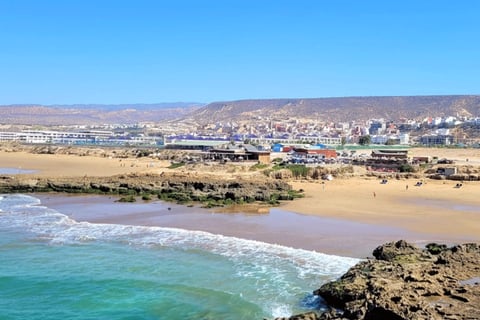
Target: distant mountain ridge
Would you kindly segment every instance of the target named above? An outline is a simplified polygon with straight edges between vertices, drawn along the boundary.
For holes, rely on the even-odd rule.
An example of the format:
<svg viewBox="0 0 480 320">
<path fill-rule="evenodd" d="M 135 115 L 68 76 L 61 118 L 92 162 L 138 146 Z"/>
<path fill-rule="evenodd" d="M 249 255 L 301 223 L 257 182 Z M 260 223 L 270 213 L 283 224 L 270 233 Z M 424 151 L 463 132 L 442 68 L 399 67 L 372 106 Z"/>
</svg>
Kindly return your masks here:
<svg viewBox="0 0 480 320">
<path fill-rule="evenodd" d="M 200 103 L 176 102 L 174 103 L 138 104 L 114 104 L 108 105 L 96 104 L 54 105 L 27 105 L 23 104 L 13 105 L 6 105 L 0 106 L 0 124 L 43 125 L 89 125 L 112 124 L 132 124 L 140 122 L 156 122 L 179 119 L 204 105 Z"/>
<path fill-rule="evenodd" d="M 71 108 L 78 109 L 76 108 L 86 109 L 109 110 L 120 110 L 129 109 L 144 110 L 167 109 L 171 109 L 186 108 L 204 106 L 206 103 L 188 102 L 167 102 L 163 103 L 151 103 L 149 104 L 145 103 L 123 104 L 84 104 L 62 105 L 47 105 L 47 107 L 62 108 Z"/>
<path fill-rule="evenodd" d="M 427 117 L 448 116 L 480 116 L 480 95 L 449 95 L 447 96 L 402 96 L 380 97 L 350 97 L 328 98 L 290 99 L 272 99 L 217 102 L 211 103 L 194 111 L 190 116 L 198 121 L 206 122 L 219 121 L 226 121 L 266 116 L 277 118 L 309 118 L 327 121 L 340 122 L 345 122 L 353 120 L 363 121 L 369 119 L 382 118 L 396 121 L 402 118 L 415 119 L 422 119 Z"/>
<path fill-rule="evenodd" d="M 95 104 L 55 105 L 16 105 L 0 106 L 0 124 L 53 125 L 131 124 L 141 122 L 158 122 L 174 120 L 188 120 L 192 123 L 206 124 L 210 123 L 249 120 L 253 121 L 260 117 L 274 119 L 302 118 L 328 122 L 339 122 L 360 121 L 383 118 L 387 120 L 397 121 L 403 118 L 420 120 L 430 117 L 455 116 L 480 117 L 480 95 L 450 95 L 440 96 L 431 96 L 352 97 L 293 99 L 255 99 L 234 101 L 214 102 L 207 105 L 199 103 L 189 102 L 145 104 L 113 104 L 109 105 Z"/>
<path fill-rule="evenodd" d="M 136 109 L 141 110 L 163 109 L 180 108 L 188 108 L 194 106 L 202 106 L 206 105 L 205 103 L 189 102 L 165 102 L 163 103 L 152 103 L 114 104 L 51 104 L 47 105 L 41 104 L 18 104 L 0 105 L 0 107 L 27 107 L 40 106 L 49 108 L 70 109 L 86 109 L 109 110 Z"/>
</svg>

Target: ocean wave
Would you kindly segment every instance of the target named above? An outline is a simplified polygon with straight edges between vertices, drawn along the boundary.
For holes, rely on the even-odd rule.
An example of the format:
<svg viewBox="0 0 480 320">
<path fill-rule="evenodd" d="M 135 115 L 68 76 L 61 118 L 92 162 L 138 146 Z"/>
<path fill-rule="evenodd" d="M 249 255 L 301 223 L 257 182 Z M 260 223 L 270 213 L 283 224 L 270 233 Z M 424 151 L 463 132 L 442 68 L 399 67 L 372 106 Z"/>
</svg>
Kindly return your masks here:
<svg viewBox="0 0 480 320">
<path fill-rule="evenodd" d="M 350 267 L 359 261 L 358 259 L 338 256 L 257 241 L 238 238 L 201 231 L 195 231 L 173 228 L 122 225 L 112 224 L 97 224 L 85 222 L 78 222 L 61 213 L 43 206 L 39 199 L 25 195 L 7 195 L 0 199 L 0 206 L 7 214 L 2 214 L 2 227 L 9 226 L 25 229 L 43 239 L 47 239 L 52 244 L 80 244 L 92 241 L 113 241 L 135 246 L 164 247 L 173 248 L 179 250 L 201 250 L 225 257 L 235 262 L 244 263 L 248 261 L 253 262 L 247 267 L 238 269 L 239 273 L 255 274 L 260 279 L 262 274 L 276 272 L 270 267 L 276 265 L 283 266 L 287 264 L 292 267 L 300 278 L 309 278 L 312 274 L 329 276 L 342 274 Z M 268 271 L 263 267 L 268 262 Z"/>
<path fill-rule="evenodd" d="M 360 260 L 352 258 L 338 256 L 273 244 L 198 231 L 171 228 L 78 222 L 59 212 L 41 205 L 40 199 L 25 195 L 9 195 L 0 197 L 0 208 L 4 211 L 0 219 L 0 229 L 16 229 L 29 233 L 29 239 L 34 238 L 40 241 L 45 241 L 54 246 L 73 245 L 87 245 L 91 243 L 110 243 L 157 250 L 172 250 L 187 254 L 204 254 L 216 261 L 217 257 L 230 262 L 233 272 L 227 276 L 232 281 L 238 281 L 256 289 L 254 293 L 251 292 L 245 297 L 246 301 L 256 302 L 259 298 L 267 313 L 276 316 L 286 316 L 295 311 L 289 303 L 293 300 L 301 301 L 305 296 L 296 296 L 292 297 L 292 293 L 305 293 L 305 288 L 312 289 L 322 282 L 338 277 Z M 313 300 L 306 300 L 302 302 L 302 308 L 317 308 Z M 297 287 L 299 279 L 303 283 L 302 288 Z"/>
</svg>

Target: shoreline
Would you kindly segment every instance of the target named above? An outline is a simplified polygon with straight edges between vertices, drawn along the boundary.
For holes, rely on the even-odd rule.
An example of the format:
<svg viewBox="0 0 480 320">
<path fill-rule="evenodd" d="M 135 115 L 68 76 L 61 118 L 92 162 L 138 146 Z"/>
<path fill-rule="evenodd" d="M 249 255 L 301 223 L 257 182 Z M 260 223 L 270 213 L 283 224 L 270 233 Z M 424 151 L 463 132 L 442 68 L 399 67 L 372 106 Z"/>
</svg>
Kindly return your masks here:
<svg viewBox="0 0 480 320">
<path fill-rule="evenodd" d="M 185 230 L 202 231 L 245 239 L 259 241 L 328 254 L 358 258 L 370 257 L 373 249 L 380 244 L 394 240 L 405 239 L 421 247 L 431 242 L 438 242 L 450 244 L 464 242 L 464 240 L 440 235 L 427 235 L 392 226 L 378 225 L 336 218 L 302 214 L 289 211 L 279 208 L 272 208 L 269 213 L 224 213 L 208 209 L 178 205 L 160 201 L 155 201 L 135 203 L 118 203 L 114 197 L 95 195 L 33 194 L 31 194 L 41 200 L 41 205 L 58 211 L 79 222 L 101 223 L 187 229 Z"/>
</svg>

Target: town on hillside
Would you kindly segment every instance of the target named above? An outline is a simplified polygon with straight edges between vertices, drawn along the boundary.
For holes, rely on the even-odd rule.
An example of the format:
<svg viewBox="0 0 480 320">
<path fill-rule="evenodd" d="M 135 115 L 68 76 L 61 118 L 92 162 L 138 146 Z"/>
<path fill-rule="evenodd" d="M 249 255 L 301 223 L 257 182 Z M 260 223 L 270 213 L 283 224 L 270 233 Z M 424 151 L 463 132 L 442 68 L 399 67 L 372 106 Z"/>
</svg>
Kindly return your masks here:
<svg viewBox="0 0 480 320">
<path fill-rule="evenodd" d="M 262 150 L 275 151 L 282 147 L 287 148 L 294 145 L 323 145 L 340 150 L 349 145 L 372 145 L 377 147 L 394 145 L 407 147 L 412 146 L 436 147 L 440 146 L 455 147 L 480 147 L 480 117 L 451 116 L 441 117 L 429 117 L 421 120 L 405 119 L 396 122 L 388 119 L 372 119 L 365 121 L 354 121 L 337 123 L 307 118 L 285 118 L 262 116 L 252 116 L 251 119 L 197 123 L 191 119 L 173 120 L 158 122 L 147 122 L 93 125 L 64 125 L 60 126 L 19 125 L 0 122 L 0 141 L 15 141 L 28 144 L 102 145 L 119 146 L 152 146 L 180 148 L 198 144 L 208 148 L 226 142 L 244 143 L 260 146 Z"/>
</svg>

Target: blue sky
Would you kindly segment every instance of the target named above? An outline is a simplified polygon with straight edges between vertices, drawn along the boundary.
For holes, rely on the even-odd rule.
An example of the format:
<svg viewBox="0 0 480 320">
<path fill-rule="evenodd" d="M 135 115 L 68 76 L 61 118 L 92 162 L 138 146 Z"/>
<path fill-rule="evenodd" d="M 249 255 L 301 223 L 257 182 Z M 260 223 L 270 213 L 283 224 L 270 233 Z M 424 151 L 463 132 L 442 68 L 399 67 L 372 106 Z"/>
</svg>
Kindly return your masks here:
<svg viewBox="0 0 480 320">
<path fill-rule="evenodd" d="M 157 1 L 135 0 L 127 1 L 93 0 L 0 0 L 0 104 L 35 103 L 48 104 L 101 103 L 146 103 L 184 101 L 207 102 L 256 98 L 299 98 L 357 96 L 480 94 L 480 1 L 432 1 L 289 0 L 181 0 Z"/>
</svg>

